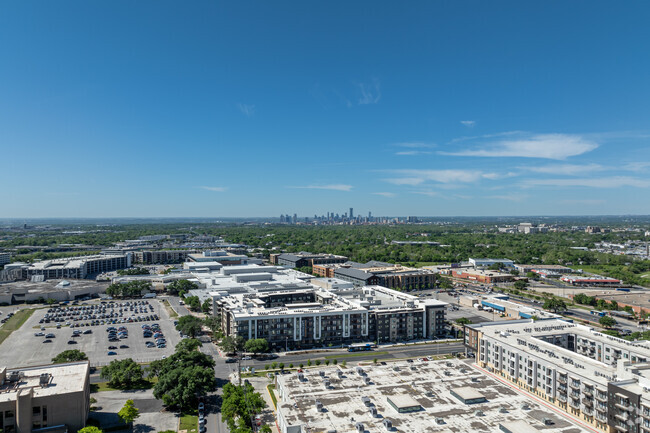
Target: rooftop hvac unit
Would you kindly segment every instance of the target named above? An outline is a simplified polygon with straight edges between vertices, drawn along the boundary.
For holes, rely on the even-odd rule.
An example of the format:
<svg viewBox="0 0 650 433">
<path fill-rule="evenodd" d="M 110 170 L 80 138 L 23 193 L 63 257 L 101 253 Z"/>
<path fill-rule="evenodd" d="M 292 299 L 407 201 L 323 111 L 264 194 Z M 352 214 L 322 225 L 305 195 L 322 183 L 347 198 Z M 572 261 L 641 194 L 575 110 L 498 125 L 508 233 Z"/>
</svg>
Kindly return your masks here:
<svg viewBox="0 0 650 433">
<path fill-rule="evenodd" d="M 318 412 L 322 412 L 323 410 L 323 404 L 318 400 L 316 400 L 315 404 Z"/>
<path fill-rule="evenodd" d="M 463 373 L 467 373 L 467 369 L 463 368 L 459 370 L 461 371 L 459 372 Z"/>
<path fill-rule="evenodd" d="M 452 374 L 447 370 L 445 370 L 444 373 L 445 376 L 449 376 Z"/>
<path fill-rule="evenodd" d="M 530 408 L 528 404 L 525 403 L 521 405 L 521 409 L 524 410 L 529 410 Z"/>
<path fill-rule="evenodd" d="M 371 402 L 369 398 L 370 397 L 362 396 L 362 401 L 366 407 L 371 405 Z"/>
<path fill-rule="evenodd" d="M 366 376 L 365 378 L 364 376 L 364 380 L 365 384 L 370 384 L 371 381 L 370 378 Z"/>
<path fill-rule="evenodd" d="M 477 410 L 479 411 L 476 411 L 474 415 L 479 417 L 484 416 L 484 415 L 483 411 Z"/>
<path fill-rule="evenodd" d="M 383 425 L 384 425 L 386 429 L 390 431 L 392 428 L 392 422 L 388 419 L 385 418 L 383 421 Z"/>
<path fill-rule="evenodd" d="M 471 380 L 473 382 L 479 382 L 479 378 L 475 377 L 472 377 Z"/>
<path fill-rule="evenodd" d="M 428 391 L 425 395 L 430 398 L 435 398 L 435 394 L 431 391 Z"/>
<path fill-rule="evenodd" d="M 355 426 L 358 433 L 363 433 L 365 430 L 364 424 L 359 422 L 358 424 L 357 422 Z"/>
<path fill-rule="evenodd" d="M 327 380 L 324 380 L 324 386 L 327 388 L 329 388 L 331 384 L 329 379 L 325 379 Z"/>
<path fill-rule="evenodd" d="M 377 411 L 376 407 L 372 406 L 374 407 L 370 407 L 370 412 L 373 417 L 377 417 Z"/>
<path fill-rule="evenodd" d="M 19 381 L 21 376 L 21 372 L 19 371 L 12 371 L 7 379 L 10 382 L 15 382 Z"/>
<path fill-rule="evenodd" d="M 542 421 L 545 425 L 553 425 L 554 423 L 554 421 L 552 419 L 548 418 L 543 418 Z"/>
<path fill-rule="evenodd" d="M 40 375 L 39 381 L 39 385 L 42 387 L 47 387 L 49 383 L 50 379 L 50 375 L 48 373 L 44 373 Z"/>
<path fill-rule="evenodd" d="M 356 367 L 356 371 L 359 375 L 363 375 L 363 371 L 362 367 Z"/>
<path fill-rule="evenodd" d="M 400 368 L 396 366 L 392 368 L 394 369 L 392 370 L 396 371 L 400 371 Z"/>
<path fill-rule="evenodd" d="M 453 367 L 453 363 L 451 362 L 447 362 L 446 365 L 448 367 Z"/>
<path fill-rule="evenodd" d="M 500 408 L 499 412 L 502 413 L 508 413 L 508 411 L 505 407 L 501 407 L 503 408 Z"/>
<path fill-rule="evenodd" d="M 319 371 L 319 375 L 324 378 L 325 376 L 325 372 L 323 371 Z"/>
<path fill-rule="evenodd" d="M 437 417 L 436 419 L 435 417 L 435 422 L 440 425 L 445 424 L 445 422 L 443 418 Z"/>
<path fill-rule="evenodd" d="M 342 371 L 340 369 L 338 372 L 338 376 L 339 378 L 343 378 L 344 375 Z"/>
<path fill-rule="evenodd" d="M 304 379 L 304 374 L 302 373 L 298 373 L 298 380 L 302 382 Z"/>
</svg>

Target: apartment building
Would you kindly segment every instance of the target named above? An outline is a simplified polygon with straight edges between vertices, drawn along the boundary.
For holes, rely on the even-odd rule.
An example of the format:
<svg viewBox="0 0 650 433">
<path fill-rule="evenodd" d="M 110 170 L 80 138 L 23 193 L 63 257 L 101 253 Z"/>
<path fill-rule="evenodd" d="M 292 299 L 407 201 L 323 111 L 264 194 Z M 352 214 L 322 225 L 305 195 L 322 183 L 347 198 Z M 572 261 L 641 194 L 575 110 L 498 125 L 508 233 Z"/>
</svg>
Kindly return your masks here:
<svg viewBox="0 0 650 433">
<path fill-rule="evenodd" d="M 4 433 L 36 433 L 43 432 L 54 433 L 75 432 L 85 426 L 89 411 L 90 387 L 88 361 L 15 369 L 0 368 L 0 430 Z"/>
<path fill-rule="evenodd" d="M 421 269 L 413 268 L 387 263 L 372 261 L 364 264 L 353 262 L 347 262 L 334 269 L 332 273 L 328 272 L 319 273 L 319 275 L 338 278 L 352 283 L 357 286 L 374 285 L 378 285 L 390 288 L 407 290 L 428 289 L 434 288 L 437 280 L 436 273 L 428 269 Z"/>
<path fill-rule="evenodd" d="M 165 264 L 172 263 L 170 264 L 182 263 L 187 259 L 188 255 L 197 253 L 197 250 L 159 250 L 157 251 L 154 250 L 150 251 L 137 251 L 133 253 L 133 262 L 136 264 L 143 264 L 147 265 L 154 264 Z"/>
<path fill-rule="evenodd" d="M 0 252 L 0 266 L 10 263 L 11 254 L 9 253 L 4 252 Z"/>
<path fill-rule="evenodd" d="M 284 290 L 251 292 L 221 296 L 215 294 L 215 312 L 222 316 L 222 327 L 227 335 L 241 336 L 245 339 L 265 338 L 273 348 L 305 348 L 332 344 L 336 345 L 367 341 L 392 342 L 434 338 L 445 335 L 445 311 L 446 303 L 434 300 L 424 300 L 380 286 L 333 288 L 329 290 L 310 285 L 292 290 Z"/>
<path fill-rule="evenodd" d="M 520 388 L 543 399 L 599 431 L 611 433 L 650 433 L 650 342 L 631 342 L 598 332 L 592 328 L 567 322 L 559 319 L 536 320 L 525 320 L 469 325 L 465 327 L 465 346 L 475 353 L 477 365 L 488 372 L 506 379 Z"/>
<path fill-rule="evenodd" d="M 30 265 L 25 265 L 22 269 L 22 278 L 29 279 L 35 276 L 41 276 L 45 279 L 83 279 L 91 275 L 127 268 L 131 266 L 132 258 L 131 252 L 126 254 L 112 255 L 113 254 L 85 256 L 40 261 Z"/>
</svg>

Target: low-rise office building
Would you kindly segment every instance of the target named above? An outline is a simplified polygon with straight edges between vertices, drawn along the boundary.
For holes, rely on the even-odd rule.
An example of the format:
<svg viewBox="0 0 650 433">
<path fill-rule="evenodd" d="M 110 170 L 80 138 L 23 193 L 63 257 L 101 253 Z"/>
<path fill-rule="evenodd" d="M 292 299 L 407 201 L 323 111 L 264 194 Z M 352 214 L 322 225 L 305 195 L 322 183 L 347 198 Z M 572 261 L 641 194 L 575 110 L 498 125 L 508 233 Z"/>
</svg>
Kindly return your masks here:
<svg viewBox="0 0 650 433">
<path fill-rule="evenodd" d="M 90 397 L 89 362 L 80 362 L 14 369 L 0 368 L 0 430 L 4 433 L 37 433 L 41 432 L 56 433 L 75 432 L 84 427 L 89 413 Z"/>
<path fill-rule="evenodd" d="M 137 251 L 133 253 L 133 262 L 136 264 L 143 264 L 147 265 L 154 264 L 166 264 L 170 263 L 172 264 L 181 263 L 187 260 L 189 254 L 196 254 L 197 250 L 153 250 L 149 251 Z"/>
<path fill-rule="evenodd" d="M 484 323 L 465 326 L 465 346 L 474 352 L 478 366 L 545 400 L 596 430 L 609 433 L 650 433 L 650 341 L 632 342 L 600 333 L 592 328 L 558 319 Z"/>
<path fill-rule="evenodd" d="M 511 274 L 496 271 L 466 268 L 454 268 L 441 271 L 441 274 L 448 275 L 451 277 L 466 280 L 477 283 L 486 284 L 490 284 L 514 281 L 516 277 Z"/>
<path fill-rule="evenodd" d="M 481 267 L 488 267 L 497 264 L 501 264 L 505 266 L 505 267 L 514 268 L 514 263 L 512 260 L 506 259 L 480 258 L 482 259 L 476 258 L 469 258 L 470 265 L 476 268 Z"/>
<path fill-rule="evenodd" d="M 0 252 L 0 266 L 10 263 L 11 255 L 10 253 L 2 252 Z"/>
<path fill-rule="evenodd" d="M 390 288 L 406 290 L 417 290 L 430 289 L 434 288 L 437 280 L 436 273 L 428 269 L 422 269 L 406 267 L 399 265 L 372 261 L 364 264 L 353 262 L 347 262 L 338 266 L 333 272 L 333 277 L 350 282 L 357 286 L 374 285 L 379 285 Z"/>
<path fill-rule="evenodd" d="M 570 284 L 574 286 L 596 286 L 600 287 L 605 286 L 619 286 L 622 284 L 620 280 L 612 278 L 604 277 L 589 277 L 567 276 L 563 276 L 560 280 L 566 283 Z"/>
</svg>

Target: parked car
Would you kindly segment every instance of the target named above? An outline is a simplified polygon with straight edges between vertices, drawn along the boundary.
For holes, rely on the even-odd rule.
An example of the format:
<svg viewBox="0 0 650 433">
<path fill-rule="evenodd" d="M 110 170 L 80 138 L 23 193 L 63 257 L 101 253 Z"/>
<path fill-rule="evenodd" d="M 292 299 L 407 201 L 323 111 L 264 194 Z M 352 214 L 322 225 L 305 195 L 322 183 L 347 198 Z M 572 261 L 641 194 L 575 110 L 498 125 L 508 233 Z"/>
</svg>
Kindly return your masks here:
<svg viewBox="0 0 650 433">
<path fill-rule="evenodd" d="M 109 356 L 117 355 L 117 353 L 113 351 L 110 351 L 106 354 Z"/>
</svg>

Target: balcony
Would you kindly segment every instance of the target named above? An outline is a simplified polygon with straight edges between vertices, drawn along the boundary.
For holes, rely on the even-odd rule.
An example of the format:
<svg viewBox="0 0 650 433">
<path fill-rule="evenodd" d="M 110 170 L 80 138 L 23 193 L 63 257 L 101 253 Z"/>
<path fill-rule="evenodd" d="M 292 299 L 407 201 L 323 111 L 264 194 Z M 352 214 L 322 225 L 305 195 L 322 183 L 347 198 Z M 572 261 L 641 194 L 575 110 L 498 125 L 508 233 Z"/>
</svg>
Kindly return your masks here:
<svg viewBox="0 0 650 433">
<path fill-rule="evenodd" d="M 568 385 L 572 388 L 575 389 L 580 390 L 580 383 L 578 382 L 572 382 Z"/>
<path fill-rule="evenodd" d="M 592 416 L 593 414 L 593 409 L 585 406 L 581 408 L 581 411 L 586 414 Z"/>
<path fill-rule="evenodd" d="M 606 414 L 600 413 L 602 412 L 597 411 L 595 416 L 597 420 L 605 422 L 607 419 L 607 418 Z"/>
<path fill-rule="evenodd" d="M 615 425 L 614 427 L 617 431 L 625 433 L 629 432 L 628 431 L 628 427 L 623 425 Z"/>
<path fill-rule="evenodd" d="M 569 405 L 575 409 L 580 409 L 580 404 L 579 400 L 574 399 L 570 399 L 569 404 Z"/>
<path fill-rule="evenodd" d="M 593 407 L 593 400 L 589 399 L 583 399 L 582 402 L 585 406 L 592 407 Z"/>
<path fill-rule="evenodd" d="M 616 407 L 621 410 L 626 412 L 631 410 L 631 408 L 629 405 L 625 404 L 625 405 L 618 402 L 616 404 L 615 402 L 615 407 Z"/>
<path fill-rule="evenodd" d="M 595 397 L 597 401 L 607 402 L 607 394 L 597 393 Z"/>
<path fill-rule="evenodd" d="M 566 377 L 560 376 L 559 375 L 557 380 L 558 382 L 566 385 L 567 384 L 567 380 Z"/>
<path fill-rule="evenodd" d="M 626 413 L 617 413 L 613 416 L 618 419 L 624 422 L 625 422 L 629 419 L 629 415 Z"/>
</svg>

